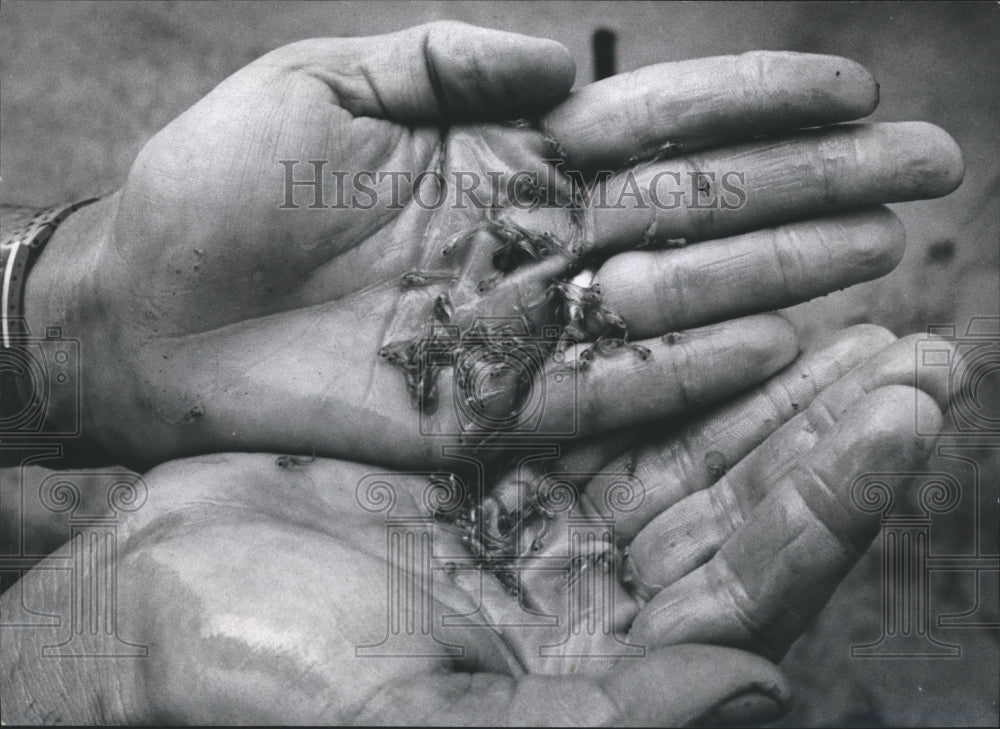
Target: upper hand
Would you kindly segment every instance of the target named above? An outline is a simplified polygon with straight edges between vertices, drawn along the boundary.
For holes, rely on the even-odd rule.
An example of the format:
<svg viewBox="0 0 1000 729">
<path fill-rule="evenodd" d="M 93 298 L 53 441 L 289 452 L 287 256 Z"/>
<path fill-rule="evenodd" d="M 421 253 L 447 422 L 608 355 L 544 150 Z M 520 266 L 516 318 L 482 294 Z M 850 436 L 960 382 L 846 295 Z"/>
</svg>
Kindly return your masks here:
<svg viewBox="0 0 1000 729">
<path fill-rule="evenodd" d="M 961 156 L 945 132 L 919 123 L 792 131 L 863 117 L 877 104 L 877 86 L 863 67 L 834 57 L 765 52 L 652 66 L 569 92 L 575 72 L 567 51 L 556 43 L 451 23 L 437 23 L 376 38 L 310 40 L 277 49 L 237 72 L 154 137 L 141 151 L 120 192 L 70 218 L 64 240 L 86 226 L 87 240 L 51 244 L 28 282 L 37 322 L 69 317 L 68 335 L 84 338 L 89 359 L 82 364 L 84 427 L 119 459 L 139 466 L 194 452 L 261 449 L 308 452 L 404 467 L 438 460 L 440 440 L 426 433 L 458 433 L 469 426 L 456 403 L 477 396 L 488 417 L 507 416 L 541 393 L 548 409 L 533 431 L 585 435 L 659 418 L 725 398 L 767 377 L 792 359 L 798 349 L 788 325 L 770 317 L 726 321 L 795 303 L 888 272 L 900 257 L 905 236 L 896 217 L 878 203 L 947 194 L 961 180 Z M 476 392 L 464 392 L 449 367 L 427 377 L 378 357 L 423 336 L 429 323 L 448 319 L 465 333 L 479 317 L 526 317 L 540 342 L 544 324 L 565 324 L 566 311 L 550 283 L 567 279 L 585 266 L 595 269 L 602 297 L 587 321 L 592 338 L 616 315 L 650 356 L 597 357 L 581 378 L 569 378 L 546 358 L 496 373 Z M 392 174 L 340 210 L 333 171 L 403 173 L 479 174 L 478 197 L 491 198 L 490 174 L 545 170 L 554 154 L 565 158 L 564 171 L 617 170 L 606 191 L 618 208 L 596 202 L 576 211 L 566 208 L 565 189 L 555 210 L 517 211 L 501 196 L 502 210 L 420 206 Z M 657 179 L 661 202 L 685 193 L 679 205 L 656 207 L 622 194 L 630 175 L 645 190 Z M 318 209 L 313 188 L 298 186 L 287 195 L 285 160 L 297 181 L 314 176 L 311 160 L 322 161 L 325 189 Z M 504 244 L 503 229 L 553 233 L 545 250 L 528 250 L 519 235 Z M 671 348 L 660 335 L 724 321 L 690 336 L 691 349 Z M 51 285 L 60 265 L 86 271 L 67 285 Z M 68 289 L 86 299 L 80 307 L 65 307 L 56 298 Z M 537 117 L 537 129 L 502 124 L 502 120 Z M 434 200 L 435 180 L 425 175 L 421 200 Z M 659 246 L 679 239 L 694 244 L 679 250 Z M 706 187 L 692 172 L 713 174 Z"/>
</svg>

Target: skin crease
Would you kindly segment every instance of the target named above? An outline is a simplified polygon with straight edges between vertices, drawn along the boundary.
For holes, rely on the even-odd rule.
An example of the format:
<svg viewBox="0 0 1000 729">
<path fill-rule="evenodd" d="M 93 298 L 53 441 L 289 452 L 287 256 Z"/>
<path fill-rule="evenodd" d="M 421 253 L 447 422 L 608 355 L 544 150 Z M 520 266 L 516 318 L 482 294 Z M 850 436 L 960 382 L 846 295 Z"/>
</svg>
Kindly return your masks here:
<svg viewBox="0 0 1000 729">
<path fill-rule="evenodd" d="M 26 291 L 26 313 L 35 328 L 55 321 L 102 356 L 102 367 L 82 367 L 84 431 L 116 461 L 140 469 L 183 455 L 234 450 L 312 453 L 404 468 L 440 465 L 439 447 L 462 426 L 447 396 L 454 373 L 445 368 L 438 378 L 440 408 L 420 414 L 411 402 L 402 371 L 377 357 L 383 345 L 408 341 L 424 332 L 440 294 L 448 293 L 455 323 L 466 329 L 479 317 L 528 317 L 537 325 L 558 320 L 558 300 L 532 309 L 555 279 L 571 277 L 584 264 L 595 268 L 610 312 L 636 324 L 634 339 L 654 353 L 642 367 L 622 357 L 603 357 L 588 374 L 595 383 L 579 390 L 581 410 L 590 413 L 575 431 L 584 436 L 669 416 L 690 407 L 665 399 L 646 409 L 599 397 L 601 373 L 609 383 L 628 377 L 636 393 L 653 390 L 664 371 L 677 373 L 677 388 L 698 390 L 698 406 L 719 401 L 761 381 L 795 356 L 790 329 L 767 318 L 734 326 L 707 347 L 719 355 L 685 364 L 655 341 L 664 334 L 769 310 L 885 273 L 899 251 L 898 223 L 878 203 L 944 195 L 962 179 L 961 155 L 946 133 L 926 124 L 859 125 L 794 133 L 795 127 L 837 123 L 867 115 L 877 103 L 877 84 L 858 64 L 833 57 L 767 52 L 655 66 L 570 93 L 574 69 L 566 51 L 554 42 L 439 22 L 390 35 L 375 44 L 358 39 L 316 39 L 277 49 L 239 71 L 156 135 L 141 151 L 121 189 L 66 221 L 35 263 Z M 749 189 L 740 210 L 639 210 L 628 197 L 621 208 L 593 204 L 575 219 L 567 210 L 501 210 L 500 222 L 576 238 L 584 262 L 571 253 L 525 263 L 480 292 L 479 283 L 493 279 L 497 238 L 486 228 L 487 210 L 420 207 L 403 191 L 394 207 L 392 177 L 381 180 L 375 205 L 337 209 L 334 178 L 325 177 L 324 209 L 313 209 L 315 190 L 298 185 L 284 210 L 287 160 L 295 180 L 311 179 L 315 159 L 326 173 L 358 170 L 492 174 L 547 170 L 543 161 L 562 149 L 566 171 L 606 166 L 619 171 L 612 190 L 633 165 L 635 179 L 649 181 L 660 171 L 740 167 Z M 694 244 L 665 276 L 661 265 L 637 269 L 614 254 L 647 245 L 654 212 L 657 226 L 650 240 L 714 241 L 702 251 Z M 742 256 L 743 239 L 763 227 L 785 243 L 778 267 L 809 284 L 775 289 L 771 254 Z M 690 276 L 722 294 L 668 301 L 676 315 L 650 320 L 650 303 Z M 875 255 L 829 261 L 815 243 L 861 249 L 871 235 L 881 248 Z M 519 409 L 516 383 L 502 381 L 491 407 L 502 415 Z M 634 157 L 653 153 L 667 141 L 678 144 L 676 158 L 636 163 Z M 425 286 L 404 286 L 401 278 L 412 271 L 446 272 Z M 734 350 L 758 365 L 736 373 L 723 365 Z M 503 124 L 506 118 L 540 116 L 540 130 Z M 733 267 L 714 265 L 720 245 L 734 252 Z M 617 130 L 597 144 L 592 131 L 607 123 Z M 433 178 L 426 177 L 417 194 L 433 201 Z M 457 238 L 465 241 L 446 257 L 442 251 Z M 72 402 L 53 406 L 71 418 Z"/>
<path fill-rule="evenodd" d="M 16 631 L 4 642 L 1 691 L 6 722 L 688 724 L 776 719 L 788 704 L 787 687 L 773 664 L 805 628 L 875 532 L 871 521 L 837 517 L 853 474 L 886 466 L 916 468 L 930 446 L 912 438 L 914 397 L 927 401 L 920 432 L 934 432 L 947 405 L 942 388 L 921 394 L 896 349 L 882 349 L 856 377 L 864 395 L 824 413 L 807 438 L 782 399 L 786 379 L 814 381 L 796 400 L 803 406 L 850 376 L 892 337 L 886 332 L 850 329 L 782 371 L 797 355 L 796 333 L 776 315 L 751 315 L 885 273 L 899 257 L 899 224 L 879 203 L 944 195 L 961 182 L 961 154 L 943 131 L 924 125 L 857 126 L 795 133 L 796 128 L 853 120 L 870 113 L 878 99 L 873 79 L 857 63 L 817 56 L 765 52 L 710 60 L 718 101 L 691 107 L 698 76 L 690 64 L 667 64 L 569 95 L 573 65 L 557 43 L 444 23 L 371 39 L 324 39 L 279 48 L 224 82 L 145 146 L 121 190 L 70 219 L 35 264 L 26 309 L 36 321 L 64 321 L 104 355 L 107 366 L 86 368 L 85 430 L 123 462 L 139 468 L 196 452 L 265 451 L 223 454 L 161 464 L 146 476 L 148 503 L 120 524 L 118 634 L 150 648 L 149 660 L 76 663 L 39 660 L 41 646 L 62 640 L 57 630 Z M 374 472 L 402 469 L 391 476 L 401 507 L 421 513 L 426 478 L 404 473 L 440 466 L 440 444 L 423 434 L 397 370 L 376 359 L 384 344 L 414 335 L 431 315 L 435 295 L 446 288 L 463 325 L 477 317 L 517 314 L 578 265 L 562 256 L 523 266 L 481 294 L 496 242 L 470 210 L 310 210 L 311 190 L 295 192 L 299 208 L 281 215 L 282 159 L 330 159 L 330 168 L 491 172 L 543 167 L 557 138 L 570 168 L 635 167 L 647 177 L 675 165 L 681 172 L 739 158 L 755 193 L 732 215 L 666 217 L 654 235 L 700 241 L 669 261 L 669 251 L 634 251 L 652 228 L 648 209 L 587 209 L 580 242 L 614 311 L 635 322 L 648 360 L 627 352 L 598 358 L 581 375 L 580 401 L 559 390 L 555 368 L 546 365 L 532 384 L 552 398 L 540 434 L 564 426 L 571 404 L 581 415 L 578 441 L 549 467 L 597 474 L 573 484 L 582 493 L 575 516 L 596 514 L 611 486 L 605 477 L 631 463 L 651 500 L 630 519 L 630 585 L 614 582 L 615 632 L 575 637 L 567 646 L 580 660 L 545 658 L 538 648 L 560 642 L 564 632 L 460 625 L 442 629 L 437 638 L 467 647 L 463 657 L 359 660 L 357 645 L 376 644 L 385 633 L 386 515 L 358 509 L 357 485 Z M 694 532 L 709 532 L 719 517 L 711 509 L 691 509 L 683 497 L 713 489 L 723 469 L 704 468 L 708 451 L 723 448 L 741 524 L 714 543 L 693 545 L 684 574 L 655 574 L 674 508 Z M 446 567 L 433 571 L 435 611 L 468 613 L 479 603 L 494 620 L 519 614 L 517 602 L 496 578 Z M 521 574 L 527 600 L 540 611 L 569 620 L 566 589 L 548 572 L 529 569 L 540 556 L 567 560 L 569 514 L 555 515 L 551 534 Z M 680 312 L 642 321 L 651 297 L 665 297 L 663 269 L 676 281 L 754 246 L 786 247 L 745 256 L 745 265 L 710 266 L 701 295 L 670 302 Z M 70 586 L 55 570 L 35 569 L 0 604 L 27 599 L 69 614 Z M 566 236 L 574 224 L 567 211 L 510 213 L 516 223 L 539 223 Z M 606 99 L 648 111 L 597 141 L 593 134 L 617 110 Z M 789 464 L 805 464 L 784 474 L 740 466 L 780 452 Z M 684 142 L 684 157 L 631 162 L 669 140 Z M 408 270 L 450 270 L 430 287 L 401 286 Z M 645 649 L 645 660 L 595 658 L 596 654 L 629 642 Z M 839 557 L 815 560 L 808 580 L 795 583 L 803 555 L 788 546 Z M 460 531 L 444 529 L 439 544 L 450 553 L 468 555 Z M 541 115 L 540 131 L 498 124 L 510 116 Z M 826 242 L 865 254 L 832 261 L 818 253 Z M 277 452 L 312 452 L 329 458 L 279 465 Z M 474 230 L 453 260 L 441 250 L 462 231 Z M 496 493 L 521 485 L 518 471 L 497 476 Z M 455 412 L 445 406 L 429 421 L 442 432 Z M 777 259 L 784 275 L 778 283 L 762 275 Z M 638 267 L 630 256 L 656 256 L 656 263 Z"/>
</svg>

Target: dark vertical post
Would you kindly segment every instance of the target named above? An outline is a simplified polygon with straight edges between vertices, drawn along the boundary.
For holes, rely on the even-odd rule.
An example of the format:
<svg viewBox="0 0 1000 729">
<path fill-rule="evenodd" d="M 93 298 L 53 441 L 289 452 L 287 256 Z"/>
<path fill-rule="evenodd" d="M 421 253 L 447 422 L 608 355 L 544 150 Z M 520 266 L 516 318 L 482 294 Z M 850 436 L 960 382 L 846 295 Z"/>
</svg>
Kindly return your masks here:
<svg viewBox="0 0 1000 729">
<path fill-rule="evenodd" d="M 600 28 L 594 31 L 592 38 L 592 47 L 594 63 L 594 80 L 600 80 L 616 74 L 616 36 L 615 32 L 606 28 Z"/>
</svg>

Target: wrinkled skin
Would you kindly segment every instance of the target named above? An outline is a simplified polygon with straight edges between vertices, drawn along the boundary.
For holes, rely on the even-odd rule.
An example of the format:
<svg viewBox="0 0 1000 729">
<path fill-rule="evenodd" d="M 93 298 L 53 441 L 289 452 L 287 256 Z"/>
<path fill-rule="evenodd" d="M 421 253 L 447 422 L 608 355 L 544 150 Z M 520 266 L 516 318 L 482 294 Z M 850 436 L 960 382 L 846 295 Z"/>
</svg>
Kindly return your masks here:
<svg viewBox="0 0 1000 729">
<path fill-rule="evenodd" d="M 64 641 L 65 628 L 10 631 L 5 638 L 3 700 L 6 721 L 218 723 L 675 724 L 773 720 L 788 704 L 787 685 L 774 665 L 815 616 L 879 528 L 877 517 L 857 511 L 851 491 L 855 477 L 867 471 L 918 468 L 934 442 L 913 432 L 935 433 L 947 402 L 947 381 L 926 381 L 924 392 L 911 389 L 913 338 L 894 342 L 886 330 L 861 325 L 831 337 L 766 384 L 665 436 L 594 441 L 496 482 L 492 502 L 518 503 L 517 484 L 559 479 L 573 486 L 577 506 L 566 512 L 551 499 L 552 519 L 537 550 L 521 550 L 520 595 L 474 564 L 460 531 L 427 509 L 447 503 L 423 474 L 404 474 L 345 462 L 231 453 L 172 462 L 147 473 L 148 500 L 120 523 L 118 636 L 150 650 L 145 659 L 71 661 L 40 658 L 41 647 Z M 11 610 L 17 600 L 68 616 L 71 581 L 50 558 L 0 599 L 0 609 Z M 569 535 L 581 516 L 608 518 L 627 559 L 572 567 Z M 388 517 L 412 517 L 393 532 L 416 538 L 433 523 L 433 554 L 424 565 L 387 550 Z M 407 643 L 406 622 L 395 636 L 388 634 L 388 584 L 412 584 L 422 609 L 401 608 L 402 619 L 417 620 Z M 523 627 L 541 614 L 559 620 L 553 627 Z M 631 499 L 614 492 L 624 475 L 630 480 Z M 575 590 L 605 584 L 607 597 Z M 433 635 L 420 629 L 421 614 L 432 619 Z M 533 521 L 524 543 L 538 535 L 540 521 Z M 915 397 L 924 420 L 913 423 Z M 468 616 L 443 625 L 444 615 Z"/>
<path fill-rule="evenodd" d="M 436 407 L 415 408 L 402 370 L 377 356 L 383 347 L 425 334 L 439 296 L 448 293 L 449 317 L 465 332 L 480 317 L 527 318 L 539 338 L 544 324 L 565 324 L 565 308 L 549 287 L 587 267 L 595 269 L 605 308 L 651 356 L 597 356 L 578 391 L 569 390 L 549 344 L 518 378 L 502 373 L 490 381 L 488 410 L 494 417 L 520 413 L 526 398 L 547 399 L 545 418 L 516 425 L 534 433 L 588 435 L 658 419 L 724 399 L 764 379 L 795 357 L 794 334 L 785 323 L 767 317 L 728 321 L 804 300 L 890 271 L 900 257 L 904 238 L 900 223 L 878 203 L 944 195 L 960 182 L 963 163 L 951 138 L 925 124 L 883 124 L 791 132 L 863 117 L 877 104 L 877 86 L 865 69 L 843 58 L 767 52 L 654 66 L 570 91 L 574 70 L 566 50 L 554 42 L 439 22 L 375 39 L 317 39 L 279 48 L 240 70 L 148 142 L 119 191 L 71 217 L 38 259 L 28 284 L 26 308 L 34 330 L 55 322 L 85 344 L 82 380 L 84 430 L 116 460 L 140 468 L 188 454 L 236 450 L 310 453 L 404 468 L 441 464 L 440 445 L 457 442 L 468 423 L 455 403 L 470 397 L 447 366 L 434 378 Z M 437 184 L 427 176 L 417 194 L 392 174 L 430 172 L 481 177 L 474 194 L 488 207 L 442 205 L 430 210 Z M 561 156 L 563 171 L 591 181 L 596 170 L 614 170 L 607 200 L 568 210 L 563 176 L 549 187 L 543 160 Z M 517 171 L 540 172 L 559 205 L 543 210 L 517 210 L 490 173 L 508 182 Z M 496 256 L 503 239 L 485 225 L 495 198 L 502 226 L 518 225 L 561 241 L 536 259 L 527 251 Z M 333 171 L 388 173 L 342 210 Z M 688 338 L 704 344 L 689 358 L 659 341 L 664 334 L 721 322 L 718 329 Z M 317 160 L 325 183 L 320 210 L 310 186 L 286 187 L 286 172 L 299 182 L 313 177 Z M 430 271 L 430 281 L 406 287 L 404 275 Z M 593 339 L 608 327 L 590 320 L 583 333 Z M 53 410 L 72 418 L 72 402 L 61 402 Z M 537 128 L 503 122 L 535 117 Z M 632 196 L 628 173 L 645 192 Z"/>
</svg>

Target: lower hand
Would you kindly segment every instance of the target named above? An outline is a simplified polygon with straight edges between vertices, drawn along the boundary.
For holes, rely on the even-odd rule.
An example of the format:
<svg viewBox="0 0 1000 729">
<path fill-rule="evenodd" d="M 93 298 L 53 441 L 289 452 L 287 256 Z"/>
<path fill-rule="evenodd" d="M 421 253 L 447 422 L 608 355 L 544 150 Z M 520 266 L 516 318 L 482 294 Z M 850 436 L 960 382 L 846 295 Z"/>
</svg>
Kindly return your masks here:
<svg viewBox="0 0 1000 729">
<path fill-rule="evenodd" d="M 426 474 L 387 473 L 353 463 L 260 455 L 220 455 L 167 463 L 146 476 L 149 501 L 122 524 L 124 539 L 117 559 L 119 636 L 150 647 L 148 659 L 107 661 L 101 671 L 79 672 L 76 662 L 41 660 L 40 645 L 60 643 L 61 629 L 21 630 L 5 636 L 5 665 L 19 667 L 3 684 L 6 718 L 33 719 L 32 704 L 62 721 L 497 724 L 675 724 L 771 720 L 788 704 L 787 686 L 772 661 L 777 661 L 806 627 L 878 530 L 878 520 L 853 508 L 851 485 L 862 472 L 917 468 L 931 445 L 914 437 L 914 402 L 919 398 L 920 433 L 939 429 L 947 382 L 926 381 L 926 392 L 912 389 L 913 343 L 862 325 L 838 334 L 763 385 L 664 436 L 642 437 L 634 432 L 578 444 L 556 462 L 539 460 L 501 476 L 485 499 L 449 510 L 445 477 L 433 488 Z M 24 598 L 69 616 L 72 591 L 56 572 L 38 568 L 21 581 Z M 582 548 L 571 536 L 583 516 L 613 525 L 614 537 Z M 419 560 L 420 533 L 434 523 L 433 559 Z M 388 518 L 405 514 L 423 521 L 395 526 L 402 542 L 387 540 Z M 523 627 L 541 615 L 559 619 L 553 627 Z M 388 655 L 358 656 L 358 647 L 382 645 Z M 380 482 L 391 484 L 396 503 L 380 502 Z M 389 634 L 390 595 L 402 622 Z M 71 700 L 55 688 L 73 679 Z M 461 654 L 446 655 L 446 646 L 461 646 Z"/>
</svg>

